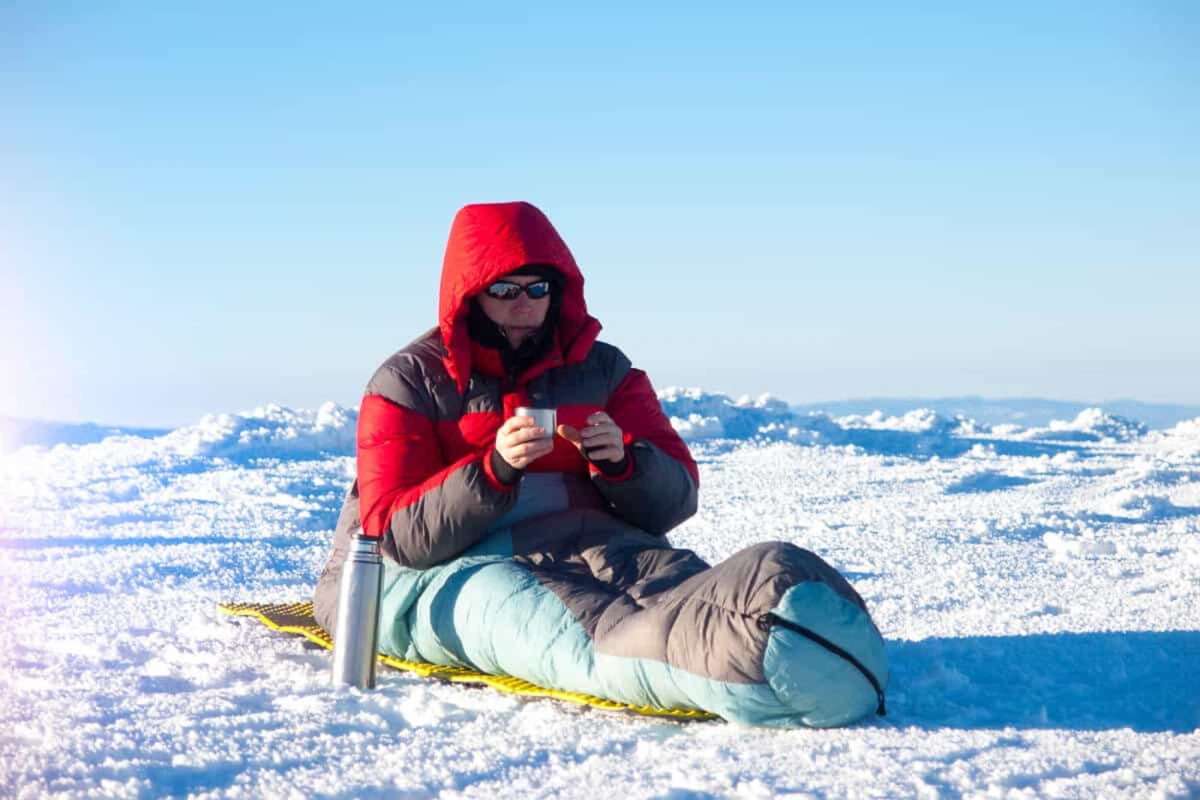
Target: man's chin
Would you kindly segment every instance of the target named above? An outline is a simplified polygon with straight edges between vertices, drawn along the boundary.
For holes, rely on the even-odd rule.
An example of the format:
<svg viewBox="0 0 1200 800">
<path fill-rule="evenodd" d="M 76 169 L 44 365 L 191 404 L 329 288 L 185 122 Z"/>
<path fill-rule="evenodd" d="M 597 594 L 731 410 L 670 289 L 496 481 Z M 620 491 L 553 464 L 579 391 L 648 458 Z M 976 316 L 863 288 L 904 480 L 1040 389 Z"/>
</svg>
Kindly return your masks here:
<svg viewBox="0 0 1200 800">
<path fill-rule="evenodd" d="M 525 341 L 535 333 L 541 326 L 528 326 L 510 325 L 502 327 L 506 336 L 513 347 L 519 346 L 519 344 Z"/>
</svg>

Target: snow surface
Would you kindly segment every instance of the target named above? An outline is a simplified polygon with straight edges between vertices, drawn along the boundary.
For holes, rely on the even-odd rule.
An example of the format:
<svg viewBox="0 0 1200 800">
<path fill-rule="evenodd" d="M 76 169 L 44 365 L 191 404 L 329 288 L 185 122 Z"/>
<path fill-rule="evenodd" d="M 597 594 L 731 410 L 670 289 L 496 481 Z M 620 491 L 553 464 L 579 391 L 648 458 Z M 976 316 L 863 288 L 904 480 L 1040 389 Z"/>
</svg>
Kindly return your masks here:
<svg viewBox="0 0 1200 800">
<path fill-rule="evenodd" d="M 992 427 L 926 410 L 835 417 L 794 411 L 772 396 L 737 400 L 693 389 L 670 389 L 660 395 L 673 423 L 691 442 L 701 468 L 701 511 L 670 535 L 673 542 L 716 561 L 755 541 L 783 539 L 820 552 L 860 589 L 887 640 L 892 670 L 888 716 L 834 731 L 750 729 L 722 722 L 680 723 L 609 713 L 383 672 L 374 693 L 328 687 L 328 654 L 214 610 L 220 600 L 282 601 L 310 595 L 345 490 L 353 476 L 354 410 L 328 404 L 313 412 L 271 406 L 248 413 L 215 415 L 160 436 L 119 435 L 94 443 L 25 447 L 0 457 L 0 608 L 6 636 L 0 648 L 0 796 L 405 797 L 589 797 L 616 789 L 622 798 L 767 797 L 777 796 L 1188 797 L 1200 789 L 1200 418 L 1158 432 L 1096 409 L 1042 428 Z"/>
</svg>

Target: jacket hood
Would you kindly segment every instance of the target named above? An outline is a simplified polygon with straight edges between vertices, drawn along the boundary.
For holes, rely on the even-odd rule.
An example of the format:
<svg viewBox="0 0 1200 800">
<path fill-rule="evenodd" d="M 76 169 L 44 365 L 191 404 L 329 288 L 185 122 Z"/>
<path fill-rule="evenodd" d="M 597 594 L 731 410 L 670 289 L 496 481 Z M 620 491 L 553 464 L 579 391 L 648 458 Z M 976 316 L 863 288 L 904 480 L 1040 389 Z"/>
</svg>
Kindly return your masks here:
<svg viewBox="0 0 1200 800">
<path fill-rule="evenodd" d="M 458 211 L 452 224 L 443 263 L 439 301 L 439 328 L 446 351 L 445 363 L 460 392 L 466 389 L 471 372 L 472 351 L 467 322 L 470 299 L 496 280 L 524 265 L 541 264 L 553 266 L 563 275 L 562 298 L 555 344 L 549 357 L 558 363 L 572 363 L 584 360 L 601 328 L 600 322 L 588 314 L 583 292 L 584 279 L 570 251 L 546 216 L 531 203 L 519 202 L 469 204 Z"/>
</svg>

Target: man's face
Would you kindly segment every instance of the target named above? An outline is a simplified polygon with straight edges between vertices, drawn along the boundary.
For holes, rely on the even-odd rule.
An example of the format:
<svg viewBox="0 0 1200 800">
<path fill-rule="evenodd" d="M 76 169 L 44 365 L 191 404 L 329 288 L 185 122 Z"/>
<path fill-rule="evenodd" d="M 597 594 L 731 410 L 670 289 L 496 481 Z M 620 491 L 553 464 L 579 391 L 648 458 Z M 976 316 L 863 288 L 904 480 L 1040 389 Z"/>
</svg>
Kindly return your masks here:
<svg viewBox="0 0 1200 800">
<path fill-rule="evenodd" d="M 485 314 L 503 330 L 511 345 L 515 347 L 543 324 L 550 305 L 550 293 L 538 299 L 531 298 L 523 290 L 512 300 L 494 298 L 485 291 L 478 295 L 479 304 Z M 496 282 L 516 284 L 522 287 L 537 283 L 544 282 L 544 279 L 533 275 L 509 275 Z"/>
</svg>

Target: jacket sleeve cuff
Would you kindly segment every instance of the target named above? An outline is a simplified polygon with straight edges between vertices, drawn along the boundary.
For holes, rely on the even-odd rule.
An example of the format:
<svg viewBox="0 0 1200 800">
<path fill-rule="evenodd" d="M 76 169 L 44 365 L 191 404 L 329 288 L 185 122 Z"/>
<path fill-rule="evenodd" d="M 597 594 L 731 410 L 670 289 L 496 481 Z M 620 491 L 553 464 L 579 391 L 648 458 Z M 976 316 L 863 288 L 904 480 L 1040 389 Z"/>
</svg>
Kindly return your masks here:
<svg viewBox="0 0 1200 800">
<path fill-rule="evenodd" d="M 514 467 L 507 463 L 494 447 L 493 447 L 483 459 L 483 471 L 490 484 L 499 491 L 508 491 L 513 489 L 523 475 L 523 471 Z"/>
<path fill-rule="evenodd" d="M 618 462 L 589 462 L 589 471 L 592 477 L 599 477 L 605 480 L 615 482 L 625 481 L 632 477 L 635 465 L 632 450 L 627 446 L 622 460 Z"/>
</svg>

